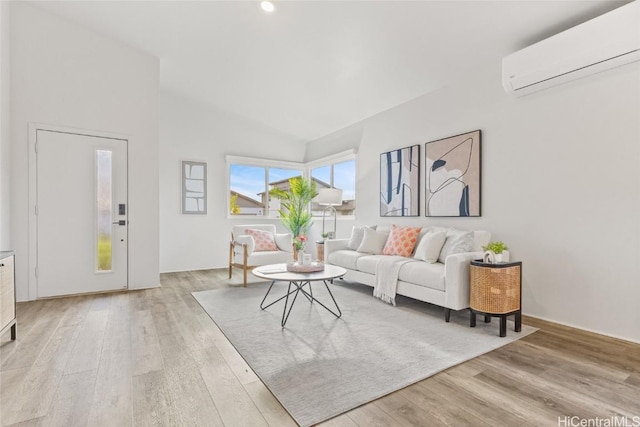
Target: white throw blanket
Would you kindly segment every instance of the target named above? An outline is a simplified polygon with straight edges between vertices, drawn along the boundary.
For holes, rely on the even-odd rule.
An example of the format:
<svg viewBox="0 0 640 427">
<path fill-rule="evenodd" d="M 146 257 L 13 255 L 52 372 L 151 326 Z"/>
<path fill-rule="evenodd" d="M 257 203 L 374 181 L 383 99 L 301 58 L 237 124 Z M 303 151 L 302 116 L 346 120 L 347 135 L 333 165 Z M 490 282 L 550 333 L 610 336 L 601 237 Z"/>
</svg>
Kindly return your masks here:
<svg viewBox="0 0 640 427">
<path fill-rule="evenodd" d="M 413 259 L 405 258 L 400 259 L 395 257 L 381 257 L 376 266 L 375 284 L 374 285 L 373 296 L 378 298 L 385 302 L 395 306 L 395 299 L 399 272 L 401 267 L 407 263 L 417 261 Z"/>
</svg>

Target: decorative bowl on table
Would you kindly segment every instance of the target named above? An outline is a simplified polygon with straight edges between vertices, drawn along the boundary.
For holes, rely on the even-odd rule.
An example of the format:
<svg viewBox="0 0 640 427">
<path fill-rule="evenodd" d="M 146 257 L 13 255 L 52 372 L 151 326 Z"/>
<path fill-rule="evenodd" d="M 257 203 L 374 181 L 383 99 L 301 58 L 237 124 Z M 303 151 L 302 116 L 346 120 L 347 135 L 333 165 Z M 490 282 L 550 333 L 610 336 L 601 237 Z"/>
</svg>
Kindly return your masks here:
<svg viewBox="0 0 640 427">
<path fill-rule="evenodd" d="M 314 261 L 309 264 L 304 264 L 297 262 L 291 262 L 287 263 L 286 267 L 288 272 L 305 273 L 318 272 L 324 270 L 324 263 L 318 261 Z"/>
</svg>

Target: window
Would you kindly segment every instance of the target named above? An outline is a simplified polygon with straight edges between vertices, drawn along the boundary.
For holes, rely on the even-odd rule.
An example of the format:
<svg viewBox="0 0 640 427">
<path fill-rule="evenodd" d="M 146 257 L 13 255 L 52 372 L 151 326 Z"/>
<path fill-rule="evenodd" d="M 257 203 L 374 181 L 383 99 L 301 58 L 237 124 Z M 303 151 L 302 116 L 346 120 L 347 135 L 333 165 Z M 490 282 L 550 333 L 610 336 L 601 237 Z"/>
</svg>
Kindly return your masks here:
<svg viewBox="0 0 640 427">
<path fill-rule="evenodd" d="M 289 189 L 289 179 L 300 176 L 309 177 L 316 182 L 317 189 L 333 187 L 343 190 L 343 202 L 341 206 L 335 206 L 339 216 L 355 216 L 355 195 L 356 163 L 354 151 L 339 154 L 307 164 L 250 158 L 234 156 L 227 156 L 229 191 L 228 212 L 230 216 L 265 216 L 275 218 L 279 216 L 280 203 L 278 199 L 269 197 L 269 190 L 275 188 L 285 190 Z M 316 203 L 312 203 L 311 209 L 314 216 L 321 216 L 324 208 Z"/>
<path fill-rule="evenodd" d="M 316 183 L 318 189 L 332 187 L 342 190 L 342 206 L 335 206 L 338 216 L 355 216 L 356 202 L 355 192 L 356 172 L 356 162 L 352 154 L 350 159 L 344 160 L 345 156 L 334 161 L 328 164 L 320 165 L 311 169 L 311 177 Z M 325 207 L 313 202 L 311 209 L 314 216 L 321 216 Z"/>
<path fill-rule="evenodd" d="M 99 272 L 107 272 L 112 270 L 112 203 L 113 199 L 112 194 L 113 190 L 112 155 L 112 151 L 99 149 L 96 152 L 96 209 L 97 216 L 96 243 L 96 270 Z"/>
<path fill-rule="evenodd" d="M 233 216 L 261 216 L 278 217 L 278 211 L 280 207 L 280 200 L 269 197 L 268 190 L 275 188 L 287 190 L 290 178 L 303 175 L 303 169 L 301 164 L 286 162 L 270 161 L 230 156 L 227 157 L 229 171 L 229 185 L 230 193 L 228 213 Z"/>
</svg>

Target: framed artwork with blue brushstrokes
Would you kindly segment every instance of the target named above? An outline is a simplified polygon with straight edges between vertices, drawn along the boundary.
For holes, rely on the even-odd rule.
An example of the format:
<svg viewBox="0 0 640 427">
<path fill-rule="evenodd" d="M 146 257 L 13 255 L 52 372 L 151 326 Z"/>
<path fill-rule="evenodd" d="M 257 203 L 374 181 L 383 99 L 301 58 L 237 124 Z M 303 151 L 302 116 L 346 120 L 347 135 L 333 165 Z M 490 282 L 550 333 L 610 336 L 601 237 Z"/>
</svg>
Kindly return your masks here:
<svg viewBox="0 0 640 427">
<path fill-rule="evenodd" d="M 481 217 L 481 130 L 471 132 L 425 143 L 425 178 L 426 182 L 425 207 L 425 217 Z"/>
<path fill-rule="evenodd" d="M 419 199 L 420 195 L 420 144 L 384 153 L 380 157 L 380 216 L 387 217 L 414 217 L 420 215 L 419 209 L 420 205 Z"/>
</svg>

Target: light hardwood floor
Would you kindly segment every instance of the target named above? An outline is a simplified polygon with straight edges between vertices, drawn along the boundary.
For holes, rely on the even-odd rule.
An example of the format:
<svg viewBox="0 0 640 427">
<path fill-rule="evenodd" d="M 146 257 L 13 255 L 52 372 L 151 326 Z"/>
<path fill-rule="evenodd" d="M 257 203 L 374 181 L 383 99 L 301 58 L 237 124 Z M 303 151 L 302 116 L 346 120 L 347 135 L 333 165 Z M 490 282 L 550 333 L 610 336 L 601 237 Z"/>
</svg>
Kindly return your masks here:
<svg viewBox="0 0 640 427">
<path fill-rule="evenodd" d="M 1 425 L 108 426 L 184 425 L 217 426 L 292 426 L 296 424 L 261 382 L 192 297 L 190 292 L 239 285 L 239 280 L 227 281 L 226 270 L 163 274 L 161 288 L 131 292 L 60 298 L 18 304 L 18 340 L 11 343 L 8 333 L 0 338 L 0 421 Z M 525 317 L 524 323 L 541 328 L 536 333 L 330 420 L 323 426 L 460 426 L 558 426 L 558 417 L 602 418 L 621 415 L 640 418 L 640 345 L 630 343 Z"/>
</svg>

